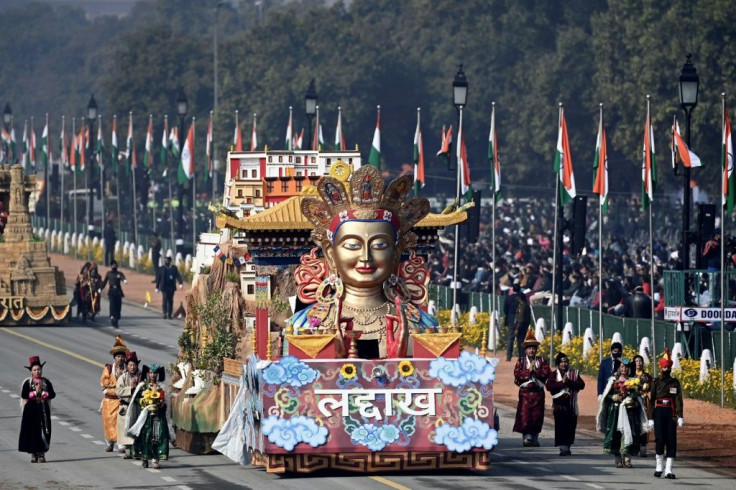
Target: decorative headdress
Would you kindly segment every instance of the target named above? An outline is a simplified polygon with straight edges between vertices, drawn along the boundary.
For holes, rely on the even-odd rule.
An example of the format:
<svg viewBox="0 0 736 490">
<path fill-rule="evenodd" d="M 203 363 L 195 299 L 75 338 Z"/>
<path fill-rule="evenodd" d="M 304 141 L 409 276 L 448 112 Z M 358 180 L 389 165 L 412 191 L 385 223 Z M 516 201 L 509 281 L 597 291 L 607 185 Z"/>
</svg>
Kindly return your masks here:
<svg viewBox="0 0 736 490">
<path fill-rule="evenodd" d="M 154 363 L 149 365 L 144 365 L 142 369 L 141 368 L 142 379 L 146 380 L 149 373 L 152 372 L 156 373 L 158 382 L 163 382 L 165 379 L 165 368 L 162 366 Z"/>
<path fill-rule="evenodd" d="M 113 357 L 119 354 L 128 354 L 129 350 L 123 341 L 120 335 L 118 335 L 115 341 L 114 345 L 110 351 L 110 353 Z"/>
<path fill-rule="evenodd" d="M 136 363 L 137 364 L 141 363 L 140 362 L 135 351 L 130 351 L 126 353 L 126 355 L 125 360 L 126 364 L 131 361 Z"/>
<path fill-rule="evenodd" d="M 44 366 L 46 362 L 41 363 L 40 361 L 40 357 L 38 356 L 33 356 L 29 358 L 29 366 L 24 366 L 30 371 L 33 367 L 37 365 L 42 367 Z"/>
<path fill-rule="evenodd" d="M 348 221 L 386 221 L 393 227 L 398 248 L 402 250 L 413 247 L 416 242 L 416 235 L 409 230 L 429 212 L 429 201 L 425 198 L 416 197 L 404 202 L 413 185 L 413 178 L 407 174 L 394 180 L 384 189 L 384 183 L 379 170 L 371 166 L 361 166 L 349 179 L 347 187 L 341 180 L 328 176 L 322 178 L 316 187 L 321 199 L 309 198 L 303 199 L 301 206 L 302 213 L 315 227 L 312 233 L 312 238 L 320 247 L 327 241 L 333 241 L 341 225 Z"/>
<path fill-rule="evenodd" d="M 669 347 L 665 347 L 665 351 L 663 356 L 659 361 L 659 365 L 661 368 L 665 368 L 669 369 L 672 368 L 673 363 L 670 352 Z"/>
<path fill-rule="evenodd" d="M 541 344 L 536 340 L 535 333 L 532 327 L 529 327 L 526 334 L 525 338 L 522 344 L 523 347 L 526 348 L 532 346 L 537 347 Z"/>
</svg>

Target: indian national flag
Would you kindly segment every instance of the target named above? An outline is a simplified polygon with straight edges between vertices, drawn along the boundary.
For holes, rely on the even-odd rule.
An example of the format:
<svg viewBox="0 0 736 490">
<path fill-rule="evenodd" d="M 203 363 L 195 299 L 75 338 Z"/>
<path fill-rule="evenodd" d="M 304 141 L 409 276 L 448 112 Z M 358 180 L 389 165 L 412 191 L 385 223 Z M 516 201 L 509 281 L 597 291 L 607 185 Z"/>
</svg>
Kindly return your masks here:
<svg viewBox="0 0 736 490">
<path fill-rule="evenodd" d="M 567 128 L 564 113 L 564 109 L 560 106 L 559 113 L 559 125 L 555 164 L 555 171 L 558 175 L 560 188 L 561 204 L 564 205 L 572 200 L 576 195 L 576 190 L 570 149 Z"/>
<path fill-rule="evenodd" d="M 289 106 L 289 117 L 287 125 L 286 133 L 285 138 L 285 149 L 289 151 L 293 151 L 293 133 L 292 106 Z"/>
<path fill-rule="evenodd" d="M 238 111 L 235 111 L 235 117 L 236 121 L 234 133 L 233 144 L 235 151 L 243 151 L 242 140 L 242 136 L 239 123 L 238 115 Z"/>
<path fill-rule="evenodd" d="M 33 171 L 35 171 L 36 161 L 36 142 L 35 131 L 33 123 L 33 118 L 31 118 L 31 124 L 29 136 L 29 152 L 30 164 Z"/>
<path fill-rule="evenodd" d="M 302 148 L 303 143 L 304 129 L 302 128 L 298 137 L 295 138 L 294 146 L 294 150 L 295 149 L 301 150 Z"/>
<path fill-rule="evenodd" d="M 418 107 L 417 112 L 417 125 L 414 137 L 414 192 L 415 196 L 419 194 L 420 189 L 424 187 L 425 183 L 424 168 L 424 155 L 422 137 L 420 125 L 420 110 Z"/>
<path fill-rule="evenodd" d="M 690 150 L 681 135 L 679 124 L 675 115 L 673 122 L 672 131 L 673 135 L 672 156 L 672 162 L 673 168 L 675 167 L 677 158 L 679 155 L 679 159 L 685 167 L 689 167 L 693 168 L 702 166 L 702 163 L 700 159 L 695 153 Z"/>
<path fill-rule="evenodd" d="M 67 167 L 69 163 L 69 156 L 68 152 L 67 141 L 65 133 L 65 119 L 66 118 L 62 117 L 62 127 L 59 140 L 60 160 L 61 165 L 63 169 Z"/>
<path fill-rule="evenodd" d="M 256 150 L 258 145 L 257 138 L 257 115 L 255 112 L 253 115 L 253 124 L 252 129 L 251 144 L 250 151 L 254 151 Z"/>
<path fill-rule="evenodd" d="M 345 140 L 342 127 L 341 112 L 341 108 L 342 107 L 338 106 L 338 119 L 336 128 L 334 149 L 337 151 L 345 151 L 346 149 Z"/>
<path fill-rule="evenodd" d="M 50 158 L 49 135 L 48 114 L 47 116 L 46 123 L 42 132 L 41 143 L 41 161 L 44 168 L 47 168 Z"/>
<path fill-rule="evenodd" d="M 593 163 L 594 173 L 594 179 L 593 192 L 599 196 L 601 211 L 603 214 L 607 214 L 608 204 L 608 179 L 607 166 L 608 162 L 607 157 L 607 145 L 605 129 L 603 118 L 603 112 L 601 107 L 600 112 L 599 128 L 596 145 L 595 158 Z"/>
<path fill-rule="evenodd" d="M 207 160 L 207 172 L 205 172 L 204 178 L 205 182 L 207 179 L 212 177 L 213 167 L 212 163 L 213 147 L 212 149 L 213 141 L 213 114 L 211 110 L 208 126 L 206 138 L 206 145 L 205 149 Z"/>
<path fill-rule="evenodd" d="M 469 169 L 469 165 L 463 130 L 461 125 L 460 127 L 459 134 L 459 143 L 457 147 L 457 160 L 461 170 L 461 195 L 468 203 L 473 199 L 473 193 Z"/>
<path fill-rule="evenodd" d="M 166 114 L 164 117 L 163 133 L 162 131 L 160 154 L 160 167 L 164 169 L 163 174 L 164 178 L 167 175 L 168 163 L 168 118 Z"/>
<path fill-rule="evenodd" d="M 495 199 L 494 202 L 501 200 L 501 177 L 500 162 L 498 156 L 498 152 L 497 137 L 495 125 L 495 102 L 492 105 L 492 111 L 488 147 L 488 158 L 491 169 L 491 190 Z"/>
<path fill-rule="evenodd" d="M 653 194 L 656 183 L 656 173 L 655 150 L 654 140 L 650 117 L 650 110 L 649 101 L 647 101 L 647 113 L 645 127 L 643 146 L 642 177 L 642 210 L 646 210 L 650 206 L 653 201 Z"/>
<path fill-rule="evenodd" d="M 372 145 L 369 156 L 369 164 L 380 170 L 381 139 L 380 128 L 380 104 L 377 108 L 377 121 L 375 130 L 372 142 Z"/>
<path fill-rule="evenodd" d="M 83 174 L 85 170 L 86 166 L 86 150 L 85 152 L 86 144 L 86 132 L 85 128 L 81 128 L 79 133 L 77 137 L 78 144 L 77 148 L 78 152 L 78 164 L 76 168 L 78 173 Z"/>
<path fill-rule="evenodd" d="M 133 139 L 133 128 L 132 111 L 129 115 L 129 123 L 126 141 L 127 160 L 126 171 L 128 173 L 137 166 L 137 162 L 135 156 L 135 151 Z"/>
<path fill-rule="evenodd" d="M 112 168 L 115 173 L 119 172 L 118 171 L 118 159 L 119 149 L 117 137 L 117 116 L 114 114 L 113 119 L 111 137 L 111 152 Z"/>
<path fill-rule="evenodd" d="M 452 143 L 452 132 L 453 134 L 452 125 L 446 132 L 444 124 L 442 128 L 441 141 L 441 149 L 437 152 L 437 156 L 443 159 L 449 164 L 450 160 L 450 147 Z"/>
<path fill-rule="evenodd" d="M 732 213 L 736 199 L 736 175 L 734 175 L 734 160 L 730 122 L 727 107 L 724 100 L 723 126 L 722 137 L 722 155 L 721 159 L 723 172 L 723 187 L 722 204 L 729 214 Z"/>
<path fill-rule="evenodd" d="M 79 143 L 78 136 L 75 132 L 74 123 L 74 118 L 73 123 L 71 140 L 70 155 L 70 168 L 74 173 L 77 169 L 77 165 L 79 158 Z"/>
<path fill-rule="evenodd" d="M 147 129 L 145 141 L 144 164 L 149 171 L 153 169 L 153 122 L 152 115 L 149 115 L 149 121 Z"/>
<path fill-rule="evenodd" d="M 104 171 L 104 139 L 102 129 L 102 120 L 100 116 L 99 120 L 97 136 L 96 147 L 96 154 L 98 161 L 99 168 Z"/>
<path fill-rule="evenodd" d="M 194 157 L 194 119 L 190 126 L 181 154 L 181 165 L 179 166 L 178 179 L 180 184 L 183 184 L 194 177 L 195 170 Z"/>
</svg>

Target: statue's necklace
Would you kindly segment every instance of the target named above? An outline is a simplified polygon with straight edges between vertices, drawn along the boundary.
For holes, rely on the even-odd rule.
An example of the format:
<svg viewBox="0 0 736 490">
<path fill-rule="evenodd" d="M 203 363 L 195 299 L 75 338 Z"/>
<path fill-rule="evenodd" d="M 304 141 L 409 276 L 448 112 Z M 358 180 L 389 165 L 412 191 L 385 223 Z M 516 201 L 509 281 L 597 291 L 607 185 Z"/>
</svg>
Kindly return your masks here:
<svg viewBox="0 0 736 490">
<path fill-rule="evenodd" d="M 389 302 L 385 302 L 380 305 L 370 308 L 357 308 L 344 304 L 343 306 L 352 312 L 353 319 L 356 324 L 365 326 L 374 324 L 378 320 L 381 324 L 383 326 L 382 318 L 389 313 L 390 304 Z"/>
</svg>

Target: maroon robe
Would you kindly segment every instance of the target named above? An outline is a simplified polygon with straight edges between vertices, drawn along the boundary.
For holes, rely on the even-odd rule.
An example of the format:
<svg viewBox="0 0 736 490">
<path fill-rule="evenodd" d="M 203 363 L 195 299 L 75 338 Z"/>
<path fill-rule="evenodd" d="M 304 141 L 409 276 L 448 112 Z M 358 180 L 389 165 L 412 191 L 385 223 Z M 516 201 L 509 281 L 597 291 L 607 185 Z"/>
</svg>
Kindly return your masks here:
<svg viewBox="0 0 736 490">
<path fill-rule="evenodd" d="M 552 403 L 555 422 L 555 446 L 569 446 L 574 443 L 578 417 L 577 400 L 577 392 L 581 390 L 585 387 L 584 381 L 576 370 L 572 369 L 568 369 L 567 374 L 568 378 L 566 382 L 558 381 L 558 368 L 551 372 L 546 384 L 547 389 L 553 397 Z"/>
<path fill-rule="evenodd" d="M 535 357 L 531 365 L 531 369 L 526 369 L 526 355 L 518 359 L 514 371 L 514 382 L 519 387 L 519 399 L 513 431 L 525 434 L 540 434 L 544 421 L 545 383 L 550 373 L 550 367 L 542 357 Z"/>
</svg>

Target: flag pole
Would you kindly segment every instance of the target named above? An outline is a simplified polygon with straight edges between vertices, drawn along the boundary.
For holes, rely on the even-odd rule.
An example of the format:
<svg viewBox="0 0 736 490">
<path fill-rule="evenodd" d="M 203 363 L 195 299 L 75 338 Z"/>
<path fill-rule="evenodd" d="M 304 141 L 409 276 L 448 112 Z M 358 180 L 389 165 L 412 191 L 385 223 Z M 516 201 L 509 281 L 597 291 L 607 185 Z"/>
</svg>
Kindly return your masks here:
<svg viewBox="0 0 736 490">
<path fill-rule="evenodd" d="M 74 254 L 75 260 L 77 257 L 77 250 L 78 246 L 77 237 L 77 198 L 76 167 L 79 163 L 75 160 L 75 166 L 72 170 L 73 182 L 73 229 L 74 233 L 73 237 L 74 249 Z M 72 119 L 72 134 L 74 139 L 78 143 L 76 131 L 75 116 Z M 72 144 L 72 151 L 74 151 L 74 148 Z"/>
<path fill-rule="evenodd" d="M 653 253 L 652 214 L 654 189 L 655 161 L 651 158 L 652 150 L 652 143 L 653 137 L 651 133 L 650 106 L 650 95 L 647 93 L 647 112 L 645 133 L 648 139 L 646 145 L 646 152 L 649 153 L 644 155 L 644 165 L 649 158 L 650 166 L 648 170 L 648 175 L 645 180 L 649 182 L 649 190 L 653 193 L 648 206 L 649 216 L 649 240 L 650 262 L 650 281 L 652 298 L 651 317 L 652 355 L 653 376 L 657 377 L 657 372 L 656 351 L 657 353 L 656 343 L 654 319 L 653 294 L 654 290 L 653 265 Z"/>
<path fill-rule="evenodd" d="M 195 169 L 192 175 L 192 222 L 193 244 L 193 253 L 196 254 L 196 246 L 197 242 L 196 237 L 196 177 L 197 173 Z M 192 127 L 194 135 L 195 120 L 197 120 L 193 115 L 192 120 Z M 192 162 L 194 162 L 194 152 L 191 155 Z M 191 165 L 190 168 L 195 168 L 196 170 L 196 165 Z"/>
<path fill-rule="evenodd" d="M 459 242 L 459 224 L 455 224 L 454 237 L 453 270 L 453 280 L 452 284 L 453 292 L 453 304 L 451 314 L 451 326 L 456 329 L 458 320 L 457 315 L 457 291 L 458 287 L 457 282 Z M 461 175 L 461 166 L 460 157 L 462 150 L 462 125 L 463 107 L 459 105 L 459 117 L 457 151 L 456 195 L 456 205 L 459 209 L 460 203 Z"/>
<path fill-rule="evenodd" d="M 599 194 L 598 232 L 598 288 L 599 299 L 598 303 L 599 323 L 599 363 L 602 363 L 603 357 L 603 349 L 602 345 L 603 339 L 603 331 L 602 326 L 603 322 L 602 315 L 602 284 L 602 262 L 603 258 L 602 243 L 602 212 L 604 197 Z M 599 171 L 607 172 L 607 158 L 605 158 L 603 162 L 598 161 Z M 599 103 L 600 118 L 601 124 L 601 129 L 603 126 L 603 103 Z M 600 168 L 602 163 L 604 167 Z"/>
<path fill-rule="evenodd" d="M 492 220 L 491 224 L 492 234 L 492 276 L 491 299 L 491 320 L 488 327 L 492 329 L 497 329 L 496 306 L 496 240 L 495 228 L 496 218 L 496 208 L 497 204 L 495 187 L 496 187 L 495 162 L 495 156 L 492 156 L 491 169 L 492 180 L 494 185 L 491 190 L 492 200 Z M 492 125 L 495 131 L 495 102 L 492 102 Z M 488 339 L 495 338 L 495 332 L 489 332 Z M 491 351 L 495 353 L 497 344 L 493 342 Z M 494 154 L 496 150 L 495 145 L 495 132 L 494 135 Z"/>
<path fill-rule="evenodd" d="M 105 176 L 104 157 L 102 151 L 103 147 L 101 143 L 102 141 L 102 116 L 98 114 L 98 131 L 99 137 L 96 144 L 99 145 L 100 150 L 97 154 L 98 164 L 100 171 L 100 189 L 101 209 L 102 225 L 103 231 L 107 221 L 105 213 Z"/>
<path fill-rule="evenodd" d="M 52 164 L 51 157 L 51 143 L 50 132 L 48 113 L 46 113 L 46 164 L 44 170 L 44 189 L 46 204 L 46 224 L 45 229 L 50 229 L 50 214 L 49 185 L 49 174 L 48 170 L 50 165 Z"/>
<path fill-rule="evenodd" d="M 136 185 L 136 167 L 133 166 L 133 162 L 135 161 L 134 153 L 135 155 L 135 144 L 131 137 L 131 143 L 130 151 L 133 152 L 133 155 L 128 155 L 131 163 L 132 187 L 133 205 L 133 215 L 134 225 L 133 238 L 132 242 L 137 244 L 137 235 L 138 231 L 137 222 L 137 208 Z M 132 116 L 133 112 L 131 110 L 129 113 L 129 124 L 132 120 Z M 131 130 L 131 135 L 132 137 L 132 128 Z"/>
<path fill-rule="evenodd" d="M 62 235 L 64 231 L 64 203 L 65 195 L 64 184 L 65 164 L 64 160 L 65 142 L 66 137 L 65 134 L 65 117 L 66 116 L 62 115 L 62 127 L 61 150 L 60 180 L 61 187 L 60 198 L 60 222 Z M 68 154 L 67 157 L 68 160 Z"/>
<path fill-rule="evenodd" d="M 725 401 L 725 357 L 724 344 L 725 340 L 724 336 L 725 326 L 725 303 L 727 299 L 725 295 L 725 287 L 724 283 L 725 275 L 725 250 L 723 237 L 720 242 L 720 297 L 721 315 L 720 348 L 721 394 L 721 407 L 724 407 Z M 721 188 L 722 200 L 720 221 L 721 223 L 721 237 L 725 236 L 725 221 L 724 204 L 726 204 L 728 197 L 723 191 L 726 187 L 726 174 L 728 171 L 728 154 L 726 153 L 728 146 L 725 140 L 725 130 L 724 133 L 724 156 L 723 167 L 721 170 Z M 722 128 L 725 128 L 725 106 L 726 92 L 721 93 L 722 103 Z"/>
<path fill-rule="evenodd" d="M 559 250 L 560 240 L 558 240 L 560 215 L 561 203 L 559 175 L 555 175 L 555 219 L 554 224 L 553 267 L 552 294 L 550 330 L 550 365 L 552 365 L 552 360 L 554 357 L 554 337 L 557 308 L 561 308 L 561 304 L 557 305 L 557 289 L 561 287 L 561 281 L 557 281 L 558 277 L 558 272 L 561 276 L 561 264 L 558 265 L 558 255 L 561 259 L 561 250 Z M 558 131 L 560 131 L 562 120 L 563 103 L 558 103 Z"/>
</svg>

